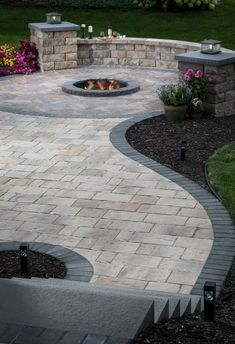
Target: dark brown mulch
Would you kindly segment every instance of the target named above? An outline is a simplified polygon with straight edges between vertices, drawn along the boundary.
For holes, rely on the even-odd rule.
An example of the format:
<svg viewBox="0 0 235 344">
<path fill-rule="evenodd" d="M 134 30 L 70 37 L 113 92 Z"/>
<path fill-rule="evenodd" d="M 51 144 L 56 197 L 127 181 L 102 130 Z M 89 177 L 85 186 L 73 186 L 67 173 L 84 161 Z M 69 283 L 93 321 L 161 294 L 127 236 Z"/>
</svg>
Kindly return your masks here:
<svg viewBox="0 0 235 344">
<path fill-rule="evenodd" d="M 216 305 L 216 322 L 208 322 L 204 321 L 203 314 L 187 316 L 187 317 L 179 319 L 172 319 L 168 321 L 163 321 L 159 324 L 156 324 L 144 331 L 134 342 L 136 344 L 205 344 L 235 344 L 235 262 L 234 262 L 224 288 Z"/>
<path fill-rule="evenodd" d="M 141 153 L 185 175 L 198 183 L 205 188 L 207 187 L 204 175 L 204 163 L 212 154 L 217 149 L 230 142 L 235 140 L 235 116 L 224 118 L 215 118 L 210 116 L 194 121 L 189 119 L 179 123 L 168 122 L 163 116 L 151 118 L 138 123 L 133 126 L 127 131 L 126 136 L 127 140 L 133 147 Z M 205 322 L 202 314 L 189 316 L 179 319 L 173 319 L 154 325 L 143 332 L 135 342 L 137 344 L 210 344 L 235 344 L 235 260 L 216 306 L 216 322 Z M 186 161 L 180 161 L 180 145 L 183 140 L 187 142 Z"/>
<path fill-rule="evenodd" d="M 34 277 L 47 278 L 58 278 L 62 279 L 65 277 L 67 270 L 64 263 L 56 258 L 46 254 L 29 250 L 28 252 L 29 272 L 28 274 L 21 275 L 20 266 L 20 250 L 13 250 L 9 251 L 0 251 L 0 277 L 3 278 L 21 277 L 28 278 Z"/>
<path fill-rule="evenodd" d="M 203 187 L 207 187 L 204 176 L 204 163 L 212 154 L 215 150 L 232 141 L 235 140 L 235 116 L 223 118 L 216 118 L 212 116 L 207 116 L 198 120 L 192 120 L 188 119 L 178 123 L 167 121 L 164 116 L 160 116 L 144 120 L 136 124 L 127 130 L 126 136 L 127 140 L 131 146 L 141 153 L 164 165 L 169 167 L 187 176 L 198 183 Z M 180 157 L 181 141 L 186 141 L 187 145 L 186 152 L 186 160 L 181 162 Z"/>
</svg>

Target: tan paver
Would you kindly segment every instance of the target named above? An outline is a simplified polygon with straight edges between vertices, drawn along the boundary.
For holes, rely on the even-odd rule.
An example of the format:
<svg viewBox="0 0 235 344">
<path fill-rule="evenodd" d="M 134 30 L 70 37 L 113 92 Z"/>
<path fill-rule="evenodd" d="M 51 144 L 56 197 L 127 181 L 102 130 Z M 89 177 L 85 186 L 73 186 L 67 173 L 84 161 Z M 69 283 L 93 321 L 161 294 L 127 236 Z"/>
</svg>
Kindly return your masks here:
<svg viewBox="0 0 235 344">
<path fill-rule="evenodd" d="M 108 74 L 114 77 L 133 78 L 138 79 L 141 84 L 141 91 L 135 94 L 111 99 L 90 99 L 63 94 L 60 87 L 65 81 L 95 72 L 97 77 L 107 74 L 107 68 L 89 68 L 73 71 L 50 72 L 2 80 L 0 84 L 1 106 L 18 108 L 24 111 L 68 115 L 73 118 L 53 118 L 29 116 L 0 112 L 0 241 L 35 241 L 63 245 L 86 257 L 94 266 L 94 275 L 91 282 L 185 293 L 190 292 L 207 258 L 213 243 L 213 233 L 211 224 L 203 207 L 185 190 L 161 175 L 123 155 L 111 145 L 109 134 L 112 128 L 134 114 L 150 112 L 162 109 L 162 105 L 156 97 L 155 88 L 178 79 L 175 73 L 147 69 L 141 70 L 108 68 Z"/>
</svg>

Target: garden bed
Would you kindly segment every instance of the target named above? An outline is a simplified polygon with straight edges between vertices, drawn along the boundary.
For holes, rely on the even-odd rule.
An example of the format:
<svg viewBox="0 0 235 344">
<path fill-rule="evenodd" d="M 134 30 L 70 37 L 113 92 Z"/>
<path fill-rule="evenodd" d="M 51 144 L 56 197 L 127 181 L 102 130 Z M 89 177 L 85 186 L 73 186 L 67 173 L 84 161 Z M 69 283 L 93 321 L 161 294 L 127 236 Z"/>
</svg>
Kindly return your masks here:
<svg viewBox="0 0 235 344">
<path fill-rule="evenodd" d="M 181 122 L 170 122 L 165 119 L 165 116 L 159 116 L 144 120 L 134 125 L 126 131 L 126 138 L 130 145 L 139 152 L 164 165 L 169 167 L 193 180 L 205 188 L 207 188 L 204 173 L 204 164 L 213 153 L 217 149 L 235 140 L 235 116 L 220 118 L 216 118 L 212 116 L 207 116 L 198 120 L 185 120 Z M 181 162 L 180 158 L 181 142 L 186 140 L 186 160 Z"/>
<path fill-rule="evenodd" d="M 29 250 L 28 252 L 29 272 L 22 275 L 20 269 L 20 250 L 11 250 L 7 251 L 0 251 L 0 278 L 24 277 L 25 278 L 37 277 L 44 278 L 57 278 L 64 279 L 67 271 L 64 263 L 56 258 L 44 253 L 37 252 Z"/>
</svg>

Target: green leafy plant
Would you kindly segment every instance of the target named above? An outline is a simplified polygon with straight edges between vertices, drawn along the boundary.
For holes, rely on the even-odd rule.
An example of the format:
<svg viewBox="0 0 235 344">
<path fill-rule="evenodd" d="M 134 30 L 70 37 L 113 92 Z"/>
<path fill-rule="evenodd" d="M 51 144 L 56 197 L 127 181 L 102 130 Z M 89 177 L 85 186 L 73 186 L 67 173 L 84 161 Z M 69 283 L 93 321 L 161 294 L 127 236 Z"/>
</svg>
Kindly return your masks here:
<svg viewBox="0 0 235 344">
<path fill-rule="evenodd" d="M 205 9 L 214 10 L 218 4 L 218 0 L 134 0 L 134 4 L 139 7 L 149 9 L 147 8 L 158 7 L 164 10 L 174 10 L 195 9 Z"/>
<path fill-rule="evenodd" d="M 178 84 L 171 84 L 164 86 L 162 86 L 158 92 L 159 97 L 162 102 L 166 105 L 180 106 L 181 105 L 188 105 L 190 102 L 192 98 L 192 94 L 191 90 L 188 86 L 188 85 L 183 82 L 182 82 Z"/>
</svg>

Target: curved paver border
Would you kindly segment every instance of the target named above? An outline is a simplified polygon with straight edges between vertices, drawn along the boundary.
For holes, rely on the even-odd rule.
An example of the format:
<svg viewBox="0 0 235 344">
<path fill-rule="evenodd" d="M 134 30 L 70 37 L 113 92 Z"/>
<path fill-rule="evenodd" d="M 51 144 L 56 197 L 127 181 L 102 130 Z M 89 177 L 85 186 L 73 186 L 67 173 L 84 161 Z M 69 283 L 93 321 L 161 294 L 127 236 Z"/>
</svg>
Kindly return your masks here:
<svg viewBox="0 0 235 344">
<path fill-rule="evenodd" d="M 235 228 L 229 215 L 228 212 L 220 202 L 220 201 L 211 194 L 196 183 L 182 175 L 159 163 L 158 163 L 135 150 L 129 145 L 125 137 L 125 133 L 127 129 L 139 121 L 152 117 L 150 113 L 145 115 L 131 118 L 119 124 L 112 129 L 110 135 L 110 140 L 115 148 L 128 157 L 149 168 L 176 183 L 189 192 L 206 210 L 212 224 L 214 235 L 214 240 L 213 245 L 207 260 L 190 294 L 203 295 L 203 287 L 205 282 L 208 281 L 216 282 L 217 288 L 217 295 L 219 295 L 231 266 L 235 253 Z"/>
<path fill-rule="evenodd" d="M 35 242 L 27 242 L 31 250 L 38 252 L 47 254 L 52 256 L 62 261 L 65 265 L 67 270 L 67 275 L 63 278 L 66 280 L 72 280 L 85 282 L 89 282 L 93 274 L 93 267 L 89 261 L 84 257 L 77 253 L 71 250 L 59 245 L 54 245 L 45 243 Z M 23 243 L 14 241 L 12 242 L 0 242 L 0 251 L 11 250 L 19 249 L 19 245 Z"/>
</svg>

